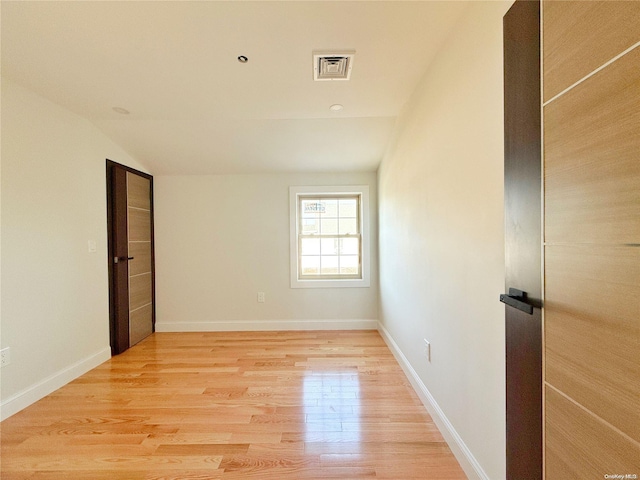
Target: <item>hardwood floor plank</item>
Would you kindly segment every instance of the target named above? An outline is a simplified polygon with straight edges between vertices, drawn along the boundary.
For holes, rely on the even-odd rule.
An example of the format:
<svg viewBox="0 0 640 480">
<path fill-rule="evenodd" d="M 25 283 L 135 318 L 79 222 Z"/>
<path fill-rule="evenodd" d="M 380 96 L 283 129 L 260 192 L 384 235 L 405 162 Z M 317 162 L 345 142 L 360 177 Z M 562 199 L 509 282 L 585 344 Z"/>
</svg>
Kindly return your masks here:
<svg viewBox="0 0 640 480">
<path fill-rule="evenodd" d="M 302 442 L 294 442 L 282 443 L 280 438 L 279 442 L 261 443 L 251 443 L 247 455 L 256 455 L 260 456 L 271 455 L 281 455 L 284 453 L 293 453 L 300 454 L 305 453 L 305 444 Z"/>
<path fill-rule="evenodd" d="M 43 480 L 72 478 L 98 480 L 218 479 L 301 480 L 377 478 L 398 479 L 465 479 L 465 475 L 379 334 L 375 331 L 323 332 L 253 332 L 157 333 L 5 421 L 1 425 L 2 480 Z"/>
<path fill-rule="evenodd" d="M 93 470 L 85 471 L 74 471 L 74 479 L 107 480 L 218 480 L 223 478 L 224 471 L 220 470 L 213 470 L 201 469 L 199 470 L 194 470 L 174 472 L 162 470 L 160 471 L 152 471 L 148 470 L 117 472 L 118 471 L 97 472 Z M 50 472 L 37 472 L 28 478 L 28 480 L 60 480 L 60 472 L 56 471 Z"/>
<path fill-rule="evenodd" d="M 20 458 L 13 457 L 6 458 L 3 454 L 2 465 L 3 479 L 6 473 L 24 471 L 57 471 L 60 479 L 67 473 L 76 479 L 76 471 L 94 470 L 99 471 L 123 472 L 134 471 L 142 469 L 187 470 L 199 467 L 217 469 L 222 460 L 222 456 L 178 456 L 126 455 L 108 455 L 64 454 L 52 454 L 32 456 L 24 456 Z"/>
<path fill-rule="evenodd" d="M 209 444 L 195 443 L 193 444 L 160 444 L 153 454 L 154 455 L 172 456 L 179 455 L 210 455 L 247 454 L 250 444 L 217 444 L 211 443 Z"/>
</svg>

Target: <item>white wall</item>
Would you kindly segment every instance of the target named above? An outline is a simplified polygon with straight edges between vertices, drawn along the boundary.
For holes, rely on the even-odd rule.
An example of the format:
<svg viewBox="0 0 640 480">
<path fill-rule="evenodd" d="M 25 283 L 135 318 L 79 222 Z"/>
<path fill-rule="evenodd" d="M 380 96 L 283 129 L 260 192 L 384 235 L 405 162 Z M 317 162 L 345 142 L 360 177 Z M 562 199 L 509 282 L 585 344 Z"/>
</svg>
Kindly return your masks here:
<svg viewBox="0 0 640 480">
<path fill-rule="evenodd" d="M 10 347 L 11 364 L 1 369 L 2 419 L 7 417 L 110 357 L 109 338 L 105 158 L 139 168 L 143 168 L 86 120 L 3 78 L 2 83 L 2 100 L 1 255 L 1 347 Z M 97 253 L 88 253 L 88 240 L 96 240 Z"/>
<path fill-rule="evenodd" d="M 372 252 L 376 252 L 376 176 L 374 172 L 357 174 L 275 174 L 200 176 L 156 176 L 154 180 L 156 253 L 157 331 L 191 330 L 224 330 L 377 327 L 377 258 L 372 254 L 371 288 L 291 289 L 289 277 L 289 185 L 370 185 Z M 266 303 L 257 303 L 257 291 L 266 292 Z"/>
<path fill-rule="evenodd" d="M 470 478 L 505 478 L 504 309 L 498 298 L 504 287 L 503 170 L 502 17 L 512 2 L 503 2 L 478 2 L 472 5 L 456 26 L 405 108 L 398 125 L 395 140 L 379 169 L 380 317 L 382 324 L 407 362 L 407 370 L 414 370 L 416 381 L 424 387 L 423 398 L 431 397 L 442 415 L 439 420 L 454 450 L 467 455 L 462 462 Z M 429 364 L 423 356 L 422 338 L 432 342 L 432 360 Z"/>
</svg>

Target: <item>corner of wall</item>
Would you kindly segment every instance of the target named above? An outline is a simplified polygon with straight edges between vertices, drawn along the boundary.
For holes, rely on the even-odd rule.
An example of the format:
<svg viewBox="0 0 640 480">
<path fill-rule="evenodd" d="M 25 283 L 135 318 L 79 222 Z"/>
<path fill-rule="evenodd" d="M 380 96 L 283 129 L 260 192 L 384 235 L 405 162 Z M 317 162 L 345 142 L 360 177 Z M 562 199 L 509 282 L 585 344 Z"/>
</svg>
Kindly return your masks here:
<svg viewBox="0 0 640 480">
<path fill-rule="evenodd" d="M 396 359 L 425 407 L 433 419 L 459 463 L 469 479 L 490 480 L 488 476 L 443 411 L 420 377 L 416 372 L 382 323 L 378 323 L 378 331 Z"/>
</svg>

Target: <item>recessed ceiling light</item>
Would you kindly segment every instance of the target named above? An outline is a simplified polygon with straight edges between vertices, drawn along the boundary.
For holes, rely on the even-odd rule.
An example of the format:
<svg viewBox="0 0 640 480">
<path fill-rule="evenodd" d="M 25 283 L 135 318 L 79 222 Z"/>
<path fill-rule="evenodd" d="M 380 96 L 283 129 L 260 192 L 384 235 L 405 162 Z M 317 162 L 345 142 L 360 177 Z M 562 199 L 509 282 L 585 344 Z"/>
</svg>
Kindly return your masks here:
<svg viewBox="0 0 640 480">
<path fill-rule="evenodd" d="M 120 107 L 115 107 L 111 108 L 117 113 L 125 115 L 131 114 L 130 113 L 127 109 Z"/>
<path fill-rule="evenodd" d="M 334 104 L 329 107 L 331 111 L 341 111 L 343 109 L 343 105 L 339 104 Z"/>
<path fill-rule="evenodd" d="M 241 55 L 242 56 L 238 56 L 237 59 L 240 63 L 247 63 L 248 61 L 248 57 Z"/>
</svg>

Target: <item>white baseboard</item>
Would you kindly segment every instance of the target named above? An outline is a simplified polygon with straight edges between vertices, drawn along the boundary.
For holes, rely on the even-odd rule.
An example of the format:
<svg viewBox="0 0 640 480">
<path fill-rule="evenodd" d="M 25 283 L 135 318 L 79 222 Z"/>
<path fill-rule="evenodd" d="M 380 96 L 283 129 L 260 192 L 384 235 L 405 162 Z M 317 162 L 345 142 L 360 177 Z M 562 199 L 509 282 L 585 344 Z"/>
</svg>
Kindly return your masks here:
<svg viewBox="0 0 640 480">
<path fill-rule="evenodd" d="M 0 419 L 4 420 L 46 396 L 111 358 L 111 347 L 106 347 L 101 350 L 51 375 L 43 380 L 8 398 L 0 404 Z"/>
<path fill-rule="evenodd" d="M 383 325 L 379 323 L 378 330 L 408 378 L 414 389 L 436 424 L 459 463 L 469 479 L 490 480 L 489 476 L 484 471 L 431 394 L 387 330 Z"/>
<path fill-rule="evenodd" d="M 170 322 L 156 323 L 155 328 L 156 332 L 201 332 L 234 331 L 284 331 L 307 330 L 378 330 L 378 321 L 371 319 L 350 319 L 348 320 L 279 320 L 257 321 L 244 321 L 200 322 Z"/>
</svg>

